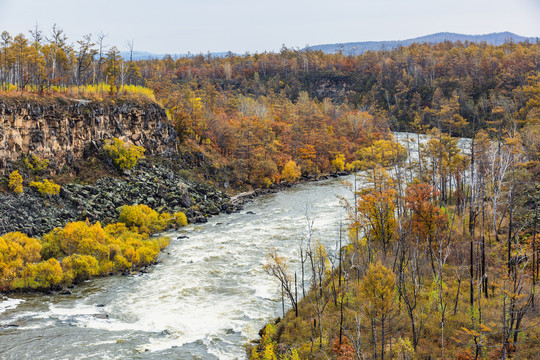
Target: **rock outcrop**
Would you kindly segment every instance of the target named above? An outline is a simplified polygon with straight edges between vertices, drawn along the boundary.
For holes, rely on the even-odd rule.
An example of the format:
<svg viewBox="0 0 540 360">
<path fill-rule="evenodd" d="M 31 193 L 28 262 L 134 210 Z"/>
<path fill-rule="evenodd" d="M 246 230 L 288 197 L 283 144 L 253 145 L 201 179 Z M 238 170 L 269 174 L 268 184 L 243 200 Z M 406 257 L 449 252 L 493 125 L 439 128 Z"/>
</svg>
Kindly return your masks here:
<svg viewBox="0 0 540 360">
<path fill-rule="evenodd" d="M 72 164 L 75 160 L 83 158 L 89 152 L 101 147 L 105 139 L 119 138 L 144 147 L 149 155 L 166 155 L 174 153 L 176 148 L 176 133 L 167 118 L 165 110 L 156 103 L 116 102 L 98 102 L 82 100 L 67 100 L 59 98 L 46 99 L 25 97 L 0 97 L 0 175 L 4 175 L 11 171 L 12 164 L 19 159 L 22 153 L 36 155 L 40 158 L 49 160 L 49 169 L 54 172 Z"/>
</svg>

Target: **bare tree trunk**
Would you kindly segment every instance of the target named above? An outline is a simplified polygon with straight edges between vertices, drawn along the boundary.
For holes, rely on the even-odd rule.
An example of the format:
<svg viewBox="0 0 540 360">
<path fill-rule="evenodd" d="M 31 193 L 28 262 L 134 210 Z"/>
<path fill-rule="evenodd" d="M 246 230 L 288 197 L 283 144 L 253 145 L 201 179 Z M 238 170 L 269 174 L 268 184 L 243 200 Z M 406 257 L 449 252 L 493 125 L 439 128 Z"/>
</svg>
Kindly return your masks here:
<svg viewBox="0 0 540 360">
<path fill-rule="evenodd" d="M 384 360 L 384 349 L 385 339 L 384 335 L 385 329 L 385 319 L 384 314 L 381 318 L 381 360 Z"/>
<path fill-rule="evenodd" d="M 470 286 L 470 297 L 469 302 L 471 307 L 475 306 L 474 305 L 474 259 L 473 255 L 474 251 L 474 240 L 474 234 L 472 234 L 470 240 L 469 258 Z"/>
<path fill-rule="evenodd" d="M 514 197 L 515 177 L 514 170 L 513 172 L 513 176 L 512 185 L 510 193 L 509 215 L 508 234 L 508 245 L 507 243 L 508 249 L 508 266 L 509 272 L 512 272 L 513 267 L 512 263 L 511 256 L 513 233 L 513 217 Z"/>
<path fill-rule="evenodd" d="M 536 288 L 536 282 L 538 274 L 538 254 L 536 248 L 537 225 L 538 217 L 538 205 L 539 204 L 535 203 L 535 217 L 534 222 L 533 239 L 533 243 L 532 245 L 533 249 L 532 278 L 532 304 L 534 308 L 535 302 L 535 297 L 534 299 Z"/>
</svg>

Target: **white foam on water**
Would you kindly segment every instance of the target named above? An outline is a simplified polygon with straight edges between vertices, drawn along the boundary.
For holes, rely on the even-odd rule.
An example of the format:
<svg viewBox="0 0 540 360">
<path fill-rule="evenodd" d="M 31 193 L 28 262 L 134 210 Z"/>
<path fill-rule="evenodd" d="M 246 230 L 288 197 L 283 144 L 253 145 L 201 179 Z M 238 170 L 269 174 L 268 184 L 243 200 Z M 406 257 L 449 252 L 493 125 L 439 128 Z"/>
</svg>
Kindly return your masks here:
<svg viewBox="0 0 540 360">
<path fill-rule="evenodd" d="M 0 301 L 0 314 L 8 310 L 15 309 L 20 304 L 24 302 L 26 300 L 20 299 L 2 298 Z"/>
<path fill-rule="evenodd" d="M 23 330 L 30 330 L 44 328 L 52 326 L 53 326 L 57 323 L 54 321 L 47 321 L 43 322 L 40 322 L 35 324 L 29 325 L 18 325 L 20 326 L 16 329 Z"/>
<path fill-rule="evenodd" d="M 74 307 L 64 307 L 49 303 L 49 310 L 37 313 L 32 313 L 30 312 L 25 315 L 29 316 L 34 315 L 31 317 L 38 319 L 51 319 L 66 320 L 73 319 L 90 316 L 101 313 L 100 309 L 93 305 L 89 305 L 78 303 L 74 303 Z"/>
</svg>

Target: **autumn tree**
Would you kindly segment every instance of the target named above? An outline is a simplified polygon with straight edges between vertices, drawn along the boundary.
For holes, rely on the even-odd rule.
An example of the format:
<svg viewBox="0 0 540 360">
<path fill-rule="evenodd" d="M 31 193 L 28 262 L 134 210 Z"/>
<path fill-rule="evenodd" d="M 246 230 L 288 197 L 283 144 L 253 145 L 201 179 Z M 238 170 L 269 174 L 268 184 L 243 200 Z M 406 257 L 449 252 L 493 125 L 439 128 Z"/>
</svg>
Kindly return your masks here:
<svg viewBox="0 0 540 360">
<path fill-rule="evenodd" d="M 370 264 L 365 276 L 359 287 L 360 294 L 365 301 L 364 308 L 365 313 L 372 319 L 373 332 L 372 335 L 374 358 L 379 357 L 376 355 L 377 341 L 375 325 L 379 321 L 381 338 L 380 343 L 380 348 L 381 358 L 384 359 L 386 338 L 384 337 L 390 332 L 389 327 L 388 320 L 392 318 L 395 308 L 396 293 L 395 288 L 396 282 L 394 273 L 379 262 L 375 264 Z"/>
<path fill-rule="evenodd" d="M 118 138 L 114 138 L 111 142 L 111 140 L 106 141 L 104 147 L 105 152 L 111 157 L 115 165 L 121 170 L 129 170 L 133 168 L 141 158 L 144 158 L 144 154 L 145 150 L 143 147 L 134 145 L 135 144 L 129 144 Z"/>
<path fill-rule="evenodd" d="M 283 168 L 281 175 L 281 179 L 292 183 L 293 182 L 297 180 L 301 175 L 301 171 L 300 169 L 293 160 L 291 160 L 287 162 Z"/>
<path fill-rule="evenodd" d="M 22 194 L 23 192 L 23 179 L 19 172 L 16 170 L 10 174 L 9 179 L 8 187 L 15 193 L 18 194 Z"/>
<path fill-rule="evenodd" d="M 116 47 L 112 47 L 107 53 L 107 56 L 105 62 L 105 71 L 106 81 L 109 86 L 109 90 L 111 95 L 117 94 L 119 89 L 119 85 L 122 86 L 121 79 L 121 64 L 123 60 L 118 49 Z"/>
<path fill-rule="evenodd" d="M 281 287 L 282 293 L 285 293 L 291 304 L 291 305 L 295 312 L 296 316 L 298 316 L 298 307 L 296 273 L 293 278 L 288 269 L 287 263 L 285 258 L 279 256 L 276 250 L 268 254 L 266 264 L 264 265 L 264 269 L 269 275 L 274 277 L 279 280 Z"/>
<path fill-rule="evenodd" d="M 411 223 L 411 227 L 420 240 L 426 241 L 426 247 L 433 271 L 435 274 L 435 262 L 433 252 L 437 245 L 436 242 L 438 236 L 442 235 L 442 230 L 445 228 L 447 219 L 446 214 L 434 202 L 439 193 L 430 185 L 423 183 L 409 185 L 406 190 L 406 194 L 404 198 L 407 208 L 412 212 Z"/>
</svg>

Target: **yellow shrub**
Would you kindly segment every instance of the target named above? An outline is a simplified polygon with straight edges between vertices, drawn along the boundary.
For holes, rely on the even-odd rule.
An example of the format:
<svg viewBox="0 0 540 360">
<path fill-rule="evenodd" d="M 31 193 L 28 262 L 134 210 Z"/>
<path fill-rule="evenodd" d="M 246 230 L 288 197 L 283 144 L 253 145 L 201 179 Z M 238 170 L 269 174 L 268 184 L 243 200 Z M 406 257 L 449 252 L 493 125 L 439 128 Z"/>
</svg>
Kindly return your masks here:
<svg viewBox="0 0 540 360">
<path fill-rule="evenodd" d="M 156 243 L 158 246 L 160 250 L 162 250 L 169 245 L 170 241 L 170 238 L 165 236 L 166 237 L 153 238 L 152 241 Z"/>
<path fill-rule="evenodd" d="M 131 144 L 128 144 L 118 138 L 114 138 L 112 141 L 108 140 L 103 148 L 112 159 L 114 163 L 119 169 L 124 170 L 128 170 L 133 168 L 137 163 L 139 159 L 144 158 L 145 148 Z"/>
<path fill-rule="evenodd" d="M 125 224 L 121 222 L 117 223 L 111 224 L 105 226 L 104 231 L 109 235 L 114 236 L 112 237 L 117 237 L 129 230 Z"/>
<path fill-rule="evenodd" d="M 47 159 L 40 159 L 37 155 L 33 154 L 32 155 L 29 160 L 28 156 L 24 156 L 24 160 L 23 160 L 26 167 L 33 172 L 36 173 L 47 168 L 49 164 L 49 160 Z"/>
<path fill-rule="evenodd" d="M 41 246 L 38 240 L 31 238 L 24 234 L 19 232 L 14 232 L 3 235 L 0 239 L 0 290 L 10 290 L 11 288 L 20 284 L 19 279 L 24 275 L 28 276 L 32 274 L 25 270 L 29 264 L 40 261 L 40 256 Z"/>
<path fill-rule="evenodd" d="M 333 167 L 336 172 L 340 172 L 344 170 L 345 164 L 345 156 L 342 154 L 337 154 L 336 156 L 335 154 L 335 159 L 331 162 Z"/>
<path fill-rule="evenodd" d="M 139 256 L 139 265 L 146 265 L 150 264 L 155 261 L 159 252 L 159 247 L 155 246 L 142 246 L 137 252 Z"/>
<path fill-rule="evenodd" d="M 113 261 L 109 260 L 104 260 L 99 263 L 99 274 L 106 275 L 116 270 L 117 270 L 116 264 Z"/>
<path fill-rule="evenodd" d="M 28 237 L 27 235 L 20 232 L 13 232 L 2 235 L 2 237 L 7 247 L 2 252 L 4 262 L 16 262 L 21 259 L 23 265 L 24 264 L 38 261 L 41 259 L 40 252 L 42 247 L 39 241 L 33 238 Z"/>
<path fill-rule="evenodd" d="M 35 187 L 40 193 L 43 196 L 49 196 L 58 195 L 60 191 L 60 185 L 55 184 L 53 181 L 50 181 L 46 179 L 45 179 L 41 182 L 34 181 L 30 182 L 30 187 Z"/>
<path fill-rule="evenodd" d="M 99 275 L 99 265 L 97 260 L 93 256 L 87 255 L 74 254 L 63 259 L 61 264 L 63 271 L 63 278 L 62 282 L 65 284 L 78 283 L 88 279 L 92 276 Z"/>
<path fill-rule="evenodd" d="M 6 234 L 0 237 L 0 291 L 10 290 L 14 288 L 25 288 L 46 289 L 61 283 L 65 285 L 80 282 L 97 275 L 104 275 L 116 270 L 123 270 L 150 264 L 155 261 L 160 251 L 168 245 L 169 237 L 150 237 L 148 232 L 164 230 L 168 224 L 178 220 L 167 213 L 159 214 L 143 204 L 122 208 L 126 223 L 112 224 L 102 228 L 100 223 L 76 222 L 69 223 L 63 228 L 57 228 L 42 237 L 41 242 L 19 232 Z M 139 233 L 140 228 L 149 230 Z"/>
<path fill-rule="evenodd" d="M 123 253 L 123 255 L 130 264 L 138 264 L 139 262 L 139 255 L 135 249 L 131 246 L 130 245 Z"/>
<path fill-rule="evenodd" d="M 86 222 L 73 222 L 68 224 L 63 228 L 57 228 L 44 236 L 42 240 L 43 246 L 42 254 L 44 258 L 48 258 L 52 257 L 59 258 L 76 254 L 91 255 L 99 259 L 108 258 L 108 252 L 105 245 L 108 241 L 106 232 L 101 227 L 99 222 L 92 225 Z"/>
<path fill-rule="evenodd" d="M 182 212 L 177 212 L 173 215 L 175 223 L 175 224 L 180 227 L 186 226 L 188 223 L 186 215 Z"/>
<path fill-rule="evenodd" d="M 32 264 L 35 268 L 34 273 L 33 284 L 31 287 L 35 288 L 46 289 L 51 287 L 60 283 L 63 277 L 63 272 L 60 263 L 55 259 L 49 259 L 49 260 L 40 262 L 36 264 Z"/>
<path fill-rule="evenodd" d="M 23 179 L 19 172 L 16 170 L 10 174 L 9 178 L 9 182 L 8 186 L 14 193 L 18 194 L 22 194 L 23 192 Z"/>
<path fill-rule="evenodd" d="M 116 93 L 116 91 L 111 91 L 111 85 L 106 83 L 100 83 L 94 85 L 90 84 L 77 86 L 51 86 L 50 91 L 55 94 L 61 93 L 68 94 L 72 97 L 73 96 L 100 101 L 102 101 L 103 94 Z M 118 94 L 131 99 L 151 101 L 156 103 L 156 99 L 153 90 L 142 86 L 134 85 L 123 85 L 118 90 Z M 2 91 L 9 92 L 21 91 L 16 85 L 12 84 L 4 84 L 5 89 Z M 37 93 L 41 89 L 37 86 L 29 84 L 25 86 L 25 91 Z"/>
<path fill-rule="evenodd" d="M 116 266 L 117 269 L 127 269 L 131 268 L 132 264 L 128 262 L 128 261 L 124 256 L 120 255 L 116 255 L 114 258 L 114 262 Z"/>
<path fill-rule="evenodd" d="M 286 163 L 282 171 L 281 176 L 282 179 L 289 182 L 293 182 L 297 180 L 301 175 L 301 171 L 299 166 L 292 160 L 290 160 L 290 161 Z"/>
<path fill-rule="evenodd" d="M 129 205 L 122 206 L 118 220 L 120 222 L 129 227 L 137 227 L 139 232 L 146 233 L 153 233 L 163 231 L 167 225 L 167 221 L 163 218 L 158 213 L 147 206 L 138 204 L 140 205 L 127 206 Z"/>
</svg>

